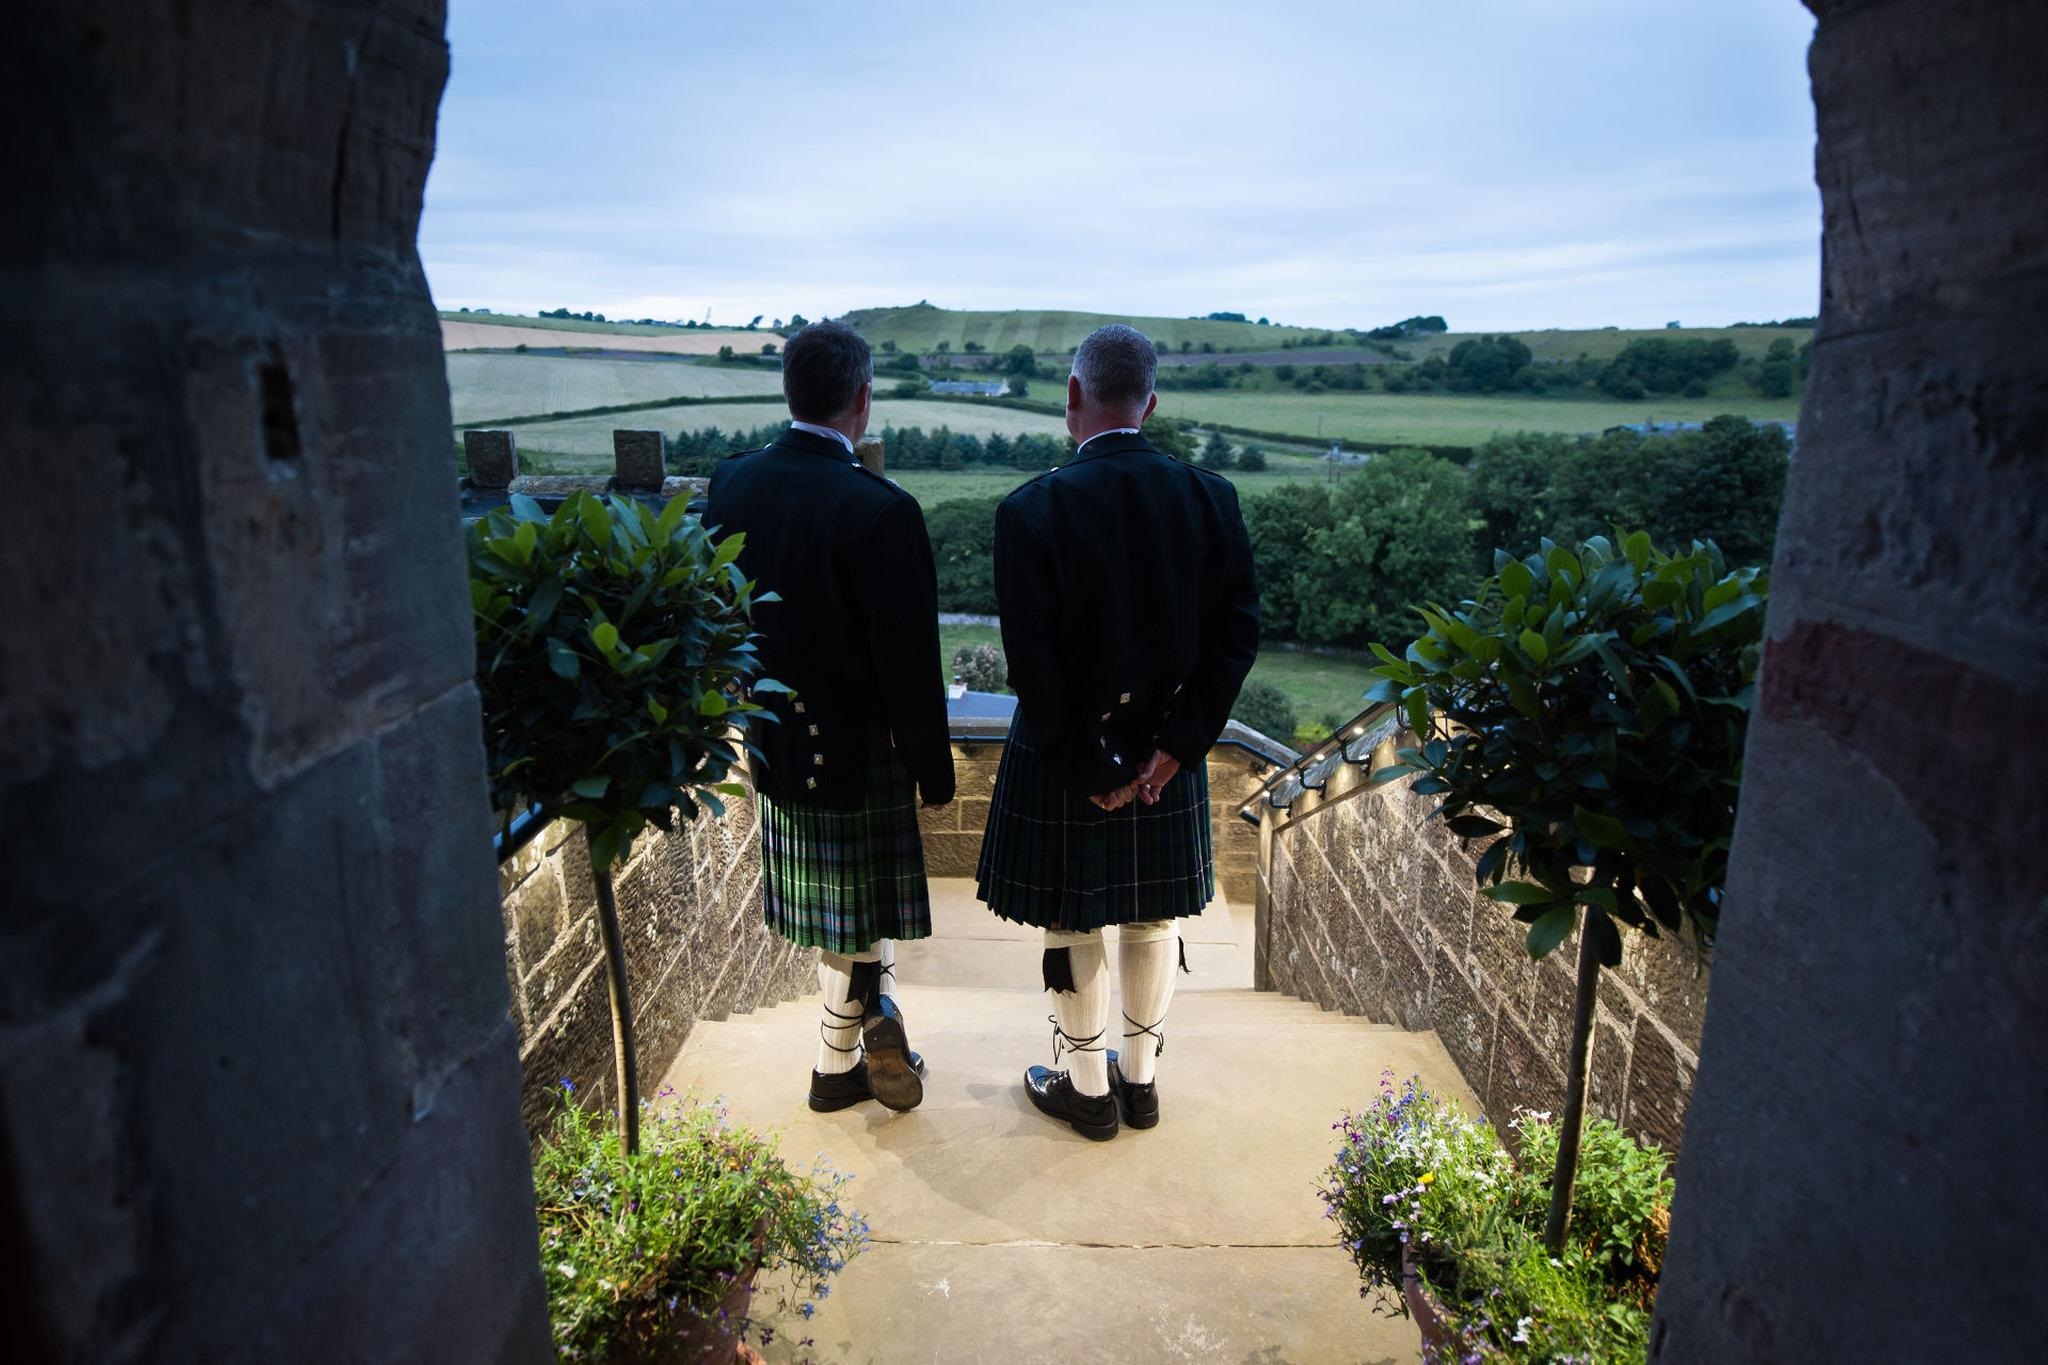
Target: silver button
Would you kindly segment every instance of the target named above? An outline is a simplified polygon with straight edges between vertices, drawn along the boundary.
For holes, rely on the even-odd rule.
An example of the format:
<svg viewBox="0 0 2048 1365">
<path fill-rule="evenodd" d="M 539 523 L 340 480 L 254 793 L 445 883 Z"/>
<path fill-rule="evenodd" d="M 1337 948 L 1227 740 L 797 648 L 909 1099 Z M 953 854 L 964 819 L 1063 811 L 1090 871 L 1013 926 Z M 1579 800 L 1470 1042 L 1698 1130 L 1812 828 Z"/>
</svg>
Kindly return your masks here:
<svg viewBox="0 0 2048 1365">
<path fill-rule="evenodd" d="M 1131 693 L 1125 692 L 1120 695 L 1119 702 L 1120 705 L 1128 705 L 1131 701 Z"/>
<path fill-rule="evenodd" d="M 1101 722 L 1106 722 L 1110 721 L 1112 717 L 1112 713 L 1103 713 L 1101 717 Z"/>
<path fill-rule="evenodd" d="M 814 766 L 822 766 L 826 760 L 822 753 L 814 753 L 813 757 L 814 761 Z"/>
<path fill-rule="evenodd" d="M 794 711 L 798 714 L 805 714 L 805 704 L 801 701 L 794 702 Z"/>
<path fill-rule="evenodd" d="M 808 726 L 808 734 L 816 737 L 819 733 L 819 728 L 817 724 L 812 724 Z"/>
<path fill-rule="evenodd" d="M 1120 754 L 1112 754 L 1111 759 L 1112 763 L 1118 766 L 1122 766 L 1124 762 Z"/>
<path fill-rule="evenodd" d="M 815 776 L 807 778 L 806 783 L 807 789 L 814 789 L 817 785 L 817 780 Z"/>
</svg>

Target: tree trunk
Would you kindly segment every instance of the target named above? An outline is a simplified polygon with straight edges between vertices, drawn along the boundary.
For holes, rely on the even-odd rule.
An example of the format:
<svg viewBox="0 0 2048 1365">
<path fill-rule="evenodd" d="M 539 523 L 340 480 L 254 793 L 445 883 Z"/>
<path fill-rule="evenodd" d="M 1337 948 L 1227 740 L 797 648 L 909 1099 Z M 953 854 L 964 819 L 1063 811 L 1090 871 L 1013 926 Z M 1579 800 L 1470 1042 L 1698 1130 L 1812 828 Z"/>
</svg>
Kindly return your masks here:
<svg viewBox="0 0 2048 1365">
<path fill-rule="evenodd" d="M 1589 908 L 1581 925 L 1575 1000 L 1564 1109 L 1559 1127 L 1559 1144 L 1544 1235 L 1545 1249 L 1554 1257 L 1564 1248 L 1574 1194 L 1585 1107 L 1589 1049 L 1599 973 L 1601 969 Z"/>
<path fill-rule="evenodd" d="M 593 869 L 599 920 L 603 937 L 613 1031 L 620 1129 L 623 1150 L 630 1156 L 638 1152 L 638 1124 L 639 1094 L 631 1001 L 628 984 L 626 963 L 610 869 Z"/>
</svg>

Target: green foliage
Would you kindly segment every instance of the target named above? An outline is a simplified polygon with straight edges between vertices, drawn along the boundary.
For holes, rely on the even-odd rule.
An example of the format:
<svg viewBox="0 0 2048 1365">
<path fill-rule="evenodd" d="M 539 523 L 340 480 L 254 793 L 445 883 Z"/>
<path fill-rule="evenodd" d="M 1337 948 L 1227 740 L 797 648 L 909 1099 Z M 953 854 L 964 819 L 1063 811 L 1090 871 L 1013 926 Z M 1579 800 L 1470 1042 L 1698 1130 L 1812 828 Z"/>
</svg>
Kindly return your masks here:
<svg viewBox="0 0 2048 1365">
<path fill-rule="evenodd" d="M 900 398 L 917 398 L 929 392 L 930 383 L 920 376 L 907 376 L 896 383 L 893 388 L 893 396 Z"/>
<path fill-rule="evenodd" d="M 1402 630 L 1410 620 L 1411 602 L 1458 598 L 1469 588 L 1473 574 L 1470 546 L 1468 489 L 1463 471 L 1448 462 L 1420 452 L 1396 451 L 1376 457 L 1329 493 L 1330 526 L 1309 530 L 1303 537 L 1305 555 L 1292 568 L 1299 640 L 1315 644 L 1359 646 Z"/>
<path fill-rule="evenodd" d="M 986 615 L 997 612 L 993 564 L 995 512 L 1000 497 L 947 500 L 925 510 L 925 520 L 935 562 L 939 611 Z"/>
<path fill-rule="evenodd" d="M 868 1224 L 839 1197 L 849 1176 L 835 1174 L 821 1159 L 808 1173 L 791 1170 L 771 1140 L 730 1121 L 725 1110 L 684 1099 L 676 1108 L 643 1106 L 639 1153 L 622 1153 L 617 1128 L 568 1102 L 536 1152 L 533 1171 L 543 1273 L 547 1285 L 555 1348 L 563 1361 L 604 1361 L 618 1352 L 680 1335 L 714 1312 L 735 1278 L 754 1268 L 778 1282 L 784 1308 L 808 1317 L 829 1291 L 828 1278 L 868 1245 Z"/>
<path fill-rule="evenodd" d="M 1298 714 L 1294 703 L 1283 690 L 1269 682 L 1253 680 L 1244 684 L 1231 711 L 1231 718 L 1270 738 L 1285 743 L 1291 743 L 1298 723 Z"/>
<path fill-rule="evenodd" d="M 1211 470 L 1224 471 L 1235 466 L 1234 449 L 1229 440 L 1219 431 L 1212 431 L 1202 446 L 1199 461 L 1202 466 Z"/>
<path fill-rule="evenodd" d="M 1002 692 L 1007 684 L 1007 662 L 1000 648 L 993 644 L 979 643 L 964 646 L 954 654 L 952 661 L 953 677 L 972 691 L 994 693 Z"/>
<path fill-rule="evenodd" d="M 1736 365 L 1740 356 L 1733 342 L 1725 338 L 1713 340 L 1648 337 L 1630 341 L 1613 361 L 1601 372 L 1597 382 L 1601 390 L 1620 398 L 1638 398 L 1647 393 L 1679 393 L 1694 381 L 1706 381 Z"/>
<path fill-rule="evenodd" d="M 1247 444 L 1239 453 L 1236 467 L 1247 472 L 1257 472 L 1265 470 L 1269 465 L 1263 447 L 1255 444 Z"/>
<path fill-rule="evenodd" d="M 1242 500 L 1241 505 L 1251 543 L 1261 605 L 1260 625 L 1263 638 L 1289 641 L 1300 638 L 1301 606 L 1295 595 L 1295 576 L 1306 560 L 1308 535 L 1333 525 L 1329 493 L 1322 484 L 1303 481 L 1287 484 Z"/>
<path fill-rule="evenodd" d="M 1386 1310 L 1406 1314 L 1401 1285 L 1403 1246 L 1459 1339 L 1461 1356 L 1521 1362 L 1639 1362 L 1644 1358 L 1673 1189 L 1666 1154 L 1640 1145 L 1605 1119 L 1588 1120 L 1582 1150 L 1582 1201 L 1575 1206 L 1564 1249 L 1553 1257 L 1540 1240 L 1548 1195 L 1545 1175 L 1558 1147 L 1558 1128 L 1548 1115 L 1524 1113 L 1517 1121 L 1521 1162 L 1512 1164 L 1488 1124 L 1472 1120 L 1410 1079 L 1397 1094 L 1388 1073 L 1374 1106 L 1341 1120 L 1342 1142 L 1321 1195 L 1370 1292 Z"/>
<path fill-rule="evenodd" d="M 1455 391 L 1494 392 L 1512 387 L 1531 358 L 1530 347 L 1511 335 L 1480 337 L 1459 342 L 1451 351 L 1446 364 L 1448 385 Z"/>
<path fill-rule="evenodd" d="M 1027 345 L 1019 344 L 1008 348 L 1003 363 L 1003 370 L 1008 375 L 1025 378 L 1035 377 L 1037 372 L 1036 359 L 1032 349 Z"/>
<path fill-rule="evenodd" d="M 1019 398 L 1028 397 L 1030 390 L 1029 380 L 1021 375 L 1012 375 L 1007 381 L 1010 396 Z"/>
<path fill-rule="evenodd" d="M 1196 453 L 1193 441 L 1182 424 L 1162 417 L 1156 414 L 1142 423 L 1142 434 L 1157 450 L 1183 460 L 1192 459 Z"/>
<path fill-rule="evenodd" d="M 1411 790 L 1443 798 L 1436 812 L 1458 836 L 1496 839 L 1477 863 L 1478 880 L 1527 927 L 1527 950 L 1539 959 L 1573 933 L 1581 908 L 1602 964 L 1617 965 L 1622 949 L 1617 925 L 1676 932 L 1689 922 L 1701 940 L 1714 935 L 1742 768 L 1742 749 L 1761 644 L 1767 579 L 1759 568 L 1728 569 L 1718 546 L 1695 542 L 1685 554 L 1663 554 L 1639 531 L 1616 546 L 1598 536 L 1569 551 L 1548 541 L 1524 560 L 1497 551 L 1495 573 L 1455 609 L 1422 608 L 1427 630 L 1400 655 L 1375 644 L 1382 663 L 1368 698 L 1400 703 L 1418 740 L 1374 781 L 1420 773 Z"/>
<path fill-rule="evenodd" d="M 471 595 L 477 634 L 477 676 L 494 808 L 507 814 L 537 803 L 545 815 L 571 817 L 587 825 L 592 865 L 602 871 L 623 860 L 635 836 L 649 824 L 671 830 L 676 807 L 695 817 L 701 804 L 722 815 L 723 804 L 710 788 L 741 795 L 731 775 L 739 759 L 736 717 L 759 709 L 741 689 L 757 672 L 751 611 L 756 590 L 735 565 L 742 537 L 713 538 L 677 496 L 658 514 L 637 501 L 577 492 L 550 515 L 521 493 L 467 529 Z M 760 678 L 756 690 L 782 687 Z"/>
</svg>

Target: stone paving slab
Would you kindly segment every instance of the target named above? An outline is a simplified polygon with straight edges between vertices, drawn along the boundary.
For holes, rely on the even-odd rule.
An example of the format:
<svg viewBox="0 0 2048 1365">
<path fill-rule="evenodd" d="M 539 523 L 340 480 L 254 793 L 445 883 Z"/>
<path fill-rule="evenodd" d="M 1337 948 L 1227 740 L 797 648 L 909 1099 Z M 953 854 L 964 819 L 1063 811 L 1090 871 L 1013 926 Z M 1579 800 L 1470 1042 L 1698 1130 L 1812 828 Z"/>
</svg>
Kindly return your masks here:
<svg viewBox="0 0 2048 1365">
<path fill-rule="evenodd" d="M 804 1359 L 800 1337 L 811 1335 L 810 1358 L 833 1365 L 946 1365 L 979 1360 L 1004 1365 L 1074 1365 L 1079 1362 L 1241 1362 L 1245 1365 L 1388 1365 L 1415 1361 L 1421 1343 L 1412 1321 L 1375 1314 L 1358 1293 L 1358 1278 L 1349 1260 L 1333 1248 L 1199 1248 L 1137 1251 L 1098 1248 L 879 1244 L 852 1261 L 812 1321 L 794 1325 L 764 1353 L 771 1363 Z"/>
</svg>

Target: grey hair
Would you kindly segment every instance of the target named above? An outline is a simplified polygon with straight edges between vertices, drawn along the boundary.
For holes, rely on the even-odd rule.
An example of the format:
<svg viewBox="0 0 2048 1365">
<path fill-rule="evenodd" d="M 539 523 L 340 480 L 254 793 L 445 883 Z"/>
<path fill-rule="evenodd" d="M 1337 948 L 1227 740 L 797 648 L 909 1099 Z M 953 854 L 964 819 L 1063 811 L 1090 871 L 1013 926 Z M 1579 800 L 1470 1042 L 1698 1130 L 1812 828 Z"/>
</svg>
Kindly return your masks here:
<svg viewBox="0 0 2048 1365">
<path fill-rule="evenodd" d="M 1137 329 L 1123 324 L 1108 324 L 1091 333 L 1075 352 L 1072 373 L 1079 380 L 1083 395 L 1089 402 L 1116 409 L 1140 409 L 1153 391 L 1158 361 L 1155 345 Z"/>
</svg>

